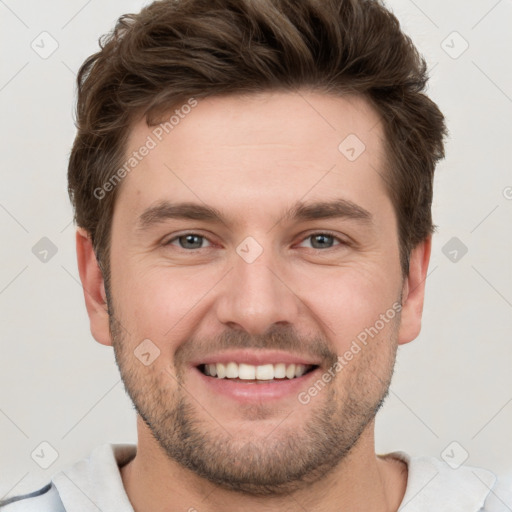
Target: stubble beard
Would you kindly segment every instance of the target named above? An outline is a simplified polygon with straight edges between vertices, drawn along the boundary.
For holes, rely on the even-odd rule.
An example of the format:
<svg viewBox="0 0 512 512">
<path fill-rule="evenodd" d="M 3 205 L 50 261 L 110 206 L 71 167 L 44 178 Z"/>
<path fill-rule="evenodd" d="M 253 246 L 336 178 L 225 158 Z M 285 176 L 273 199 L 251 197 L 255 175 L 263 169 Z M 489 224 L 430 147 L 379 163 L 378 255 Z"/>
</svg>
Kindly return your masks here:
<svg viewBox="0 0 512 512">
<path fill-rule="evenodd" d="M 184 388 L 182 366 L 173 374 L 164 370 L 157 371 L 142 365 L 134 355 L 128 337 L 124 335 L 121 326 L 109 307 L 111 332 L 115 356 L 126 391 L 140 416 L 167 457 L 199 476 L 224 489 L 256 496 L 281 496 L 302 489 L 323 478 L 345 460 L 374 418 L 387 396 L 393 372 L 397 345 L 396 341 L 400 317 L 395 318 L 390 339 L 381 341 L 386 351 L 385 358 L 377 375 L 373 370 L 379 367 L 373 365 L 376 358 L 375 349 L 369 345 L 363 348 L 354 361 L 357 366 L 345 367 L 340 373 L 350 371 L 342 390 L 335 386 L 339 379 L 335 378 L 307 405 L 301 405 L 297 400 L 297 407 L 284 419 L 276 419 L 276 427 L 268 435 L 258 437 L 257 421 L 252 438 L 237 438 L 237 433 L 228 431 L 222 424 L 222 418 L 212 418 Z M 267 416 L 271 410 L 260 404 L 252 410 L 252 420 Z M 288 418 L 292 418 L 303 414 L 306 418 L 299 428 L 289 426 Z M 277 330 L 273 335 L 271 348 L 278 348 L 275 341 L 280 336 Z M 230 333 L 232 346 L 244 346 L 232 342 L 237 333 Z M 244 343 L 249 344 L 245 336 Z"/>
</svg>

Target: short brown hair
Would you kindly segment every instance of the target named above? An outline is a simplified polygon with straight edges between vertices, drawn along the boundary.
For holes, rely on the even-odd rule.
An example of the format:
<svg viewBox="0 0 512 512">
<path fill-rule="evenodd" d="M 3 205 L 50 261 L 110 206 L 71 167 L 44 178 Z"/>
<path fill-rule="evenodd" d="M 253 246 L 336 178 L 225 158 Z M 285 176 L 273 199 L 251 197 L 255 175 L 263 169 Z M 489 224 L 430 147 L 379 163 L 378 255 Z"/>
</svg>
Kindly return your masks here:
<svg viewBox="0 0 512 512">
<path fill-rule="evenodd" d="M 305 88 L 332 94 L 359 94 L 368 99 L 383 120 L 388 169 L 383 177 L 398 220 L 401 268 L 404 276 L 408 275 L 410 251 L 434 231 L 431 212 L 434 168 L 438 160 L 444 156 L 443 140 L 446 130 L 443 114 L 423 92 L 428 79 L 425 60 L 420 56 L 409 37 L 402 33 L 398 20 L 380 1 L 371 0 L 159 0 L 144 8 L 140 13 L 121 16 L 112 32 L 99 38 L 100 50 L 85 61 L 78 72 L 77 133 L 69 159 L 68 186 L 77 224 L 89 232 L 107 287 L 110 279 L 109 251 L 112 214 L 118 186 L 99 200 L 95 191 L 110 179 L 125 159 L 126 144 L 133 121 L 144 115 L 149 126 L 154 126 L 163 114 L 185 98 Z"/>
</svg>

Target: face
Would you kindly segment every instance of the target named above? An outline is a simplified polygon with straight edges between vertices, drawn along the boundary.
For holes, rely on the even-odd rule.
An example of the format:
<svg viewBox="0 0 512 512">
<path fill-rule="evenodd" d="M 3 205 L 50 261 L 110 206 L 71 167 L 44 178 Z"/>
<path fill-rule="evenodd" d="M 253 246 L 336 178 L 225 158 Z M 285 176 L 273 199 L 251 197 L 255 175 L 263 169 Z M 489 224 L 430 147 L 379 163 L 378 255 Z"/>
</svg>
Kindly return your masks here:
<svg viewBox="0 0 512 512">
<path fill-rule="evenodd" d="M 400 335 L 400 303 L 404 283 L 400 269 L 396 218 L 381 175 L 385 173 L 382 129 L 377 115 L 362 97 L 337 97 L 304 91 L 300 94 L 282 92 L 203 99 L 166 134 L 140 122 L 133 127 L 129 143 L 129 156 L 151 140 L 156 142 L 121 183 L 112 222 L 110 308 L 110 327 L 116 358 L 124 383 L 147 430 L 170 459 L 225 488 L 256 494 L 289 492 L 298 486 L 321 478 L 347 456 L 370 425 L 388 390 Z"/>
</svg>

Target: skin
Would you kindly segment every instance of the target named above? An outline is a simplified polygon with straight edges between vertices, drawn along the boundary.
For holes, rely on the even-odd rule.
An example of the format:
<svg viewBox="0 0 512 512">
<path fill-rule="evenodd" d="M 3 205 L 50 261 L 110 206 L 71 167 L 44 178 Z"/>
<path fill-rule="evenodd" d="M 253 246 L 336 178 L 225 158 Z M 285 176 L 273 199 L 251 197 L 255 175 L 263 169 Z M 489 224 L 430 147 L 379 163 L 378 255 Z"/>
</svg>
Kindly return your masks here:
<svg viewBox="0 0 512 512">
<path fill-rule="evenodd" d="M 407 486 L 407 466 L 393 458 L 375 455 L 373 419 L 388 390 L 398 345 L 412 341 L 420 333 L 426 275 L 431 251 L 430 236 L 411 252 L 409 275 L 401 275 L 396 216 L 380 175 L 385 173 L 384 137 L 378 115 L 365 99 L 302 91 L 205 98 L 122 180 L 112 220 L 110 317 L 103 279 L 86 231 L 77 229 L 78 262 L 92 334 L 99 343 L 113 346 L 124 383 L 140 414 L 137 418 L 138 448 L 136 457 L 120 470 L 124 486 L 135 511 L 236 510 L 397 511 Z M 299 402 L 296 393 L 271 401 L 265 399 L 241 405 L 231 398 L 213 393 L 190 363 L 227 346 L 280 349 L 317 360 L 319 377 L 330 369 L 336 355 L 344 355 L 358 334 L 373 325 L 402 298 L 401 313 L 388 322 L 307 405 Z M 145 209 L 161 200 L 192 202 L 217 208 L 225 217 L 224 223 L 171 219 L 137 232 L 136 221 Z M 353 219 L 337 218 L 298 221 L 284 218 L 284 212 L 300 199 L 306 203 L 344 198 L 371 212 L 372 226 Z M 355 161 L 349 161 L 337 148 L 348 134 L 357 134 L 367 148 Z M 147 338 L 161 351 L 159 357 L 146 367 L 134 355 L 135 348 Z M 139 148 L 153 131 L 142 120 L 133 125 L 127 154 Z M 264 251 L 250 264 L 235 250 L 250 235 Z M 204 236 L 200 249 L 182 248 L 176 236 L 188 233 Z M 327 239 L 328 247 L 315 245 L 311 235 L 327 231 L 340 238 Z M 192 434 L 188 448 L 179 434 L 185 431 Z M 315 380 L 305 378 L 301 391 L 307 391 Z M 179 455 L 197 465 L 186 469 Z M 300 461 L 312 463 L 307 473 Z"/>
</svg>

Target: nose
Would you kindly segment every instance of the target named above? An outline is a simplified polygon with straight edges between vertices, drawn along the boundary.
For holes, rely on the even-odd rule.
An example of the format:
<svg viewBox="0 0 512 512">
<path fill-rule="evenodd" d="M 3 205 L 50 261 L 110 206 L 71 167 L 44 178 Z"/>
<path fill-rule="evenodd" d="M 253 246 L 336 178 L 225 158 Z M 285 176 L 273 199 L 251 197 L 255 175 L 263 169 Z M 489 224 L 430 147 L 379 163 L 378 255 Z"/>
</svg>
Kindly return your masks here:
<svg viewBox="0 0 512 512">
<path fill-rule="evenodd" d="M 233 329 L 243 330 L 250 334 L 261 334 L 277 324 L 286 325 L 296 325 L 300 312 L 300 300 L 294 292 L 290 283 L 289 272 L 286 272 L 284 262 L 280 263 L 270 250 L 264 250 L 254 261 L 250 262 L 237 253 L 233 254 L 233 267 L 219 289 L 216 304 L 217 320 Z"/>
</svg>

